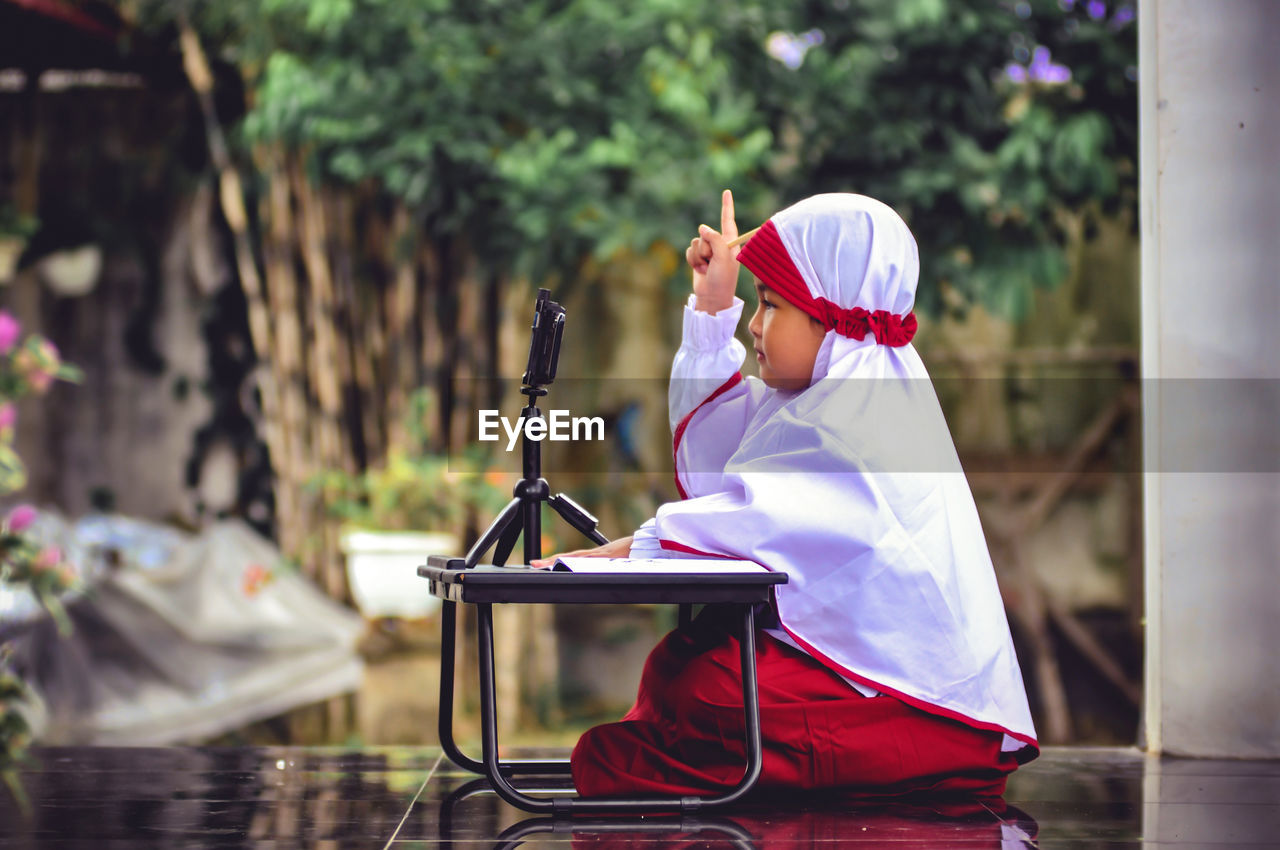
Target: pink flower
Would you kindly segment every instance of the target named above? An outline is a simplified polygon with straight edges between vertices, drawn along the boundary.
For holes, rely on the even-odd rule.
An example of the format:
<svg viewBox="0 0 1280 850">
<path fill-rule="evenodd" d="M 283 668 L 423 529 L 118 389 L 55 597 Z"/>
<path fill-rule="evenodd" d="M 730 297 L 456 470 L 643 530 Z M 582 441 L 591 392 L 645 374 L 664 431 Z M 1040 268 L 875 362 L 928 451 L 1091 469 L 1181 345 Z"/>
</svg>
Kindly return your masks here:
<svg viewBox="0 0 1280 850">
<path fill-rule="evenodd" d="M 40 362 L 52 371 L 55 371 L 60 363 L 60 353 L 56 345 L 51 341 L 43 337 L 37 337 L 35 343 L 35 351 Z"/>
<path fill-rule="evenodd" d="M 61 549 L 55 545 L 50 545 L 40 550 L 36 555 L 31 564 L 33 571 L 40 572 L 46 570 L 57 568 L 61 563 L 63 559 Z"/>
<path fill-rule="evenodd" d="M 13 369 L 25 379 L 35 393 L 42 394 L 47 391 L 55 379 L 58 367 L 56 348 L 52 348 L 52 344 L 48 344 L 54 359 L 50 360 L 49 352 L 44 345 L 38 344 L 34 346 L 27 344 L 13 355 Z"/>
<path fill-rule="evenodd" d="M 4 402 L 0 404 L 0 431 L 11 428 L 16 424 L 17 414 L 16 406 L 11 402 Z"/>
<path fill-rule="evenodd" d="M 54 381 L 54 375 L 48 372 L 42 371 L 32 371 L 28 376 L 28 380 L 34 392 L 39 395 L 46 393 Z"/>
<path fill-rule="evenodd" d="M 30 372 L 39 368 L 39 364 L 34 353 L 27 347 L 25 346 L 14 351 L 12 358 L 13 369 L 20 375 L 24 377 Z"/>
<path fill-rule="evenodd" d="M 0 355 L 6 354 L 12 350 L 17 343 L 21 335 L 21 325 L 15 317 L 7 311 L 0 311 Z"/>
<path fill-rule="evenodd" d="M 32 506 L 28 504 L 22 504 L 13 508 L 8 515 L 5 522 L 10 532 L 21 533 L 28 529 L 38 516 L 38 511 Z"/>
</svg>

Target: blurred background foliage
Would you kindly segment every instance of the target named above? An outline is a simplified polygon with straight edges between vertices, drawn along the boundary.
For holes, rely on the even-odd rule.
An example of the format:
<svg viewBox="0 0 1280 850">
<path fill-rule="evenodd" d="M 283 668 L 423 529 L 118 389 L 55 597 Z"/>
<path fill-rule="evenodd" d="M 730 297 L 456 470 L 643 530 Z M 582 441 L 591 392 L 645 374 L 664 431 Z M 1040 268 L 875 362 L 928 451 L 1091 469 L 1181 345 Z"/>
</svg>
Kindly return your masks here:
<svg viewBox="0 0 1280 850">
<path fill-rule="evenodd" d="M 1012 318 L 1025 314 L 1033 289 L 1054 284 L 1065 274 L 1063 212 L 1115 213 L 1136 203 L 1136 28 L 1131 4 L 1053 0 L 835 0 L 789 3 L 656 0 L 619 7 L 605 0 L 537 0 L 522 3 L 433 0 L 233 0 L 191 7 L 203 39 L 242 73 L 247 111 L 237 133 L 242 142 L 280 141 L 305 152 L 314 177 L 351 184 L 372 181 L 386 194 L 407 204 L 423 239 L 463 238 L 482 261 L 536 280 L 580 281 L 584 260 L 609 261 L 624 249 L 642 254 L 658 243 L 682 248 L 697 222 L 713 216 L 717 189 L 734 187 L 744 228 L 798 198 L 820 191 L 856 191 L 879 197 L 904 213 L 921 243 L 921 307 L 937 312 L 945 288 Z M 145 19 L 162 22 L 174 4 L 143 5 Z"/>
<path fill-rule="evenodd" d="M 187 465 L 192 490 L 201 486 L 200 449 L 236 429 L 228 511 L 245 513 L 334 598 L 348 598 L 337 525 L 456 527 L 465 543 L 511 492 L 515 457 L 478 451 L 473 428 L 477 408 L 514 408 L 513 379 L 523 367 L 532 288 L 545 285 L 572 310 L 560 377 L 579 380 L 582 404 L 565 403 L 572 380 L 557 383 L 555 404 L 607 417 L 611 444 L 576 446 L 578 479 L 549 464 L 551 481 L 600 515 L 605 534 L 624 534 L 674 495 L 662 383 L 689 280 L 682 253 L 699 222 L 716 224 L 720 189 L 733 188 L 741 229 L 814 192 L 851 191 L 876 196 L 902 212 L 921 246 L 920 339 L 989 530 L 1011 608 L 1036 711 L 1051 715 L 1045 741 L 1073 740 L 1064 678 L 1076 667 L 1106 666 L 1072 616 L 1087 608 L 1127 609 L 1113 630 L 1123 663 L 1107 667 L 1112 683 L 1132 684 L 1139 631 L 1138 485 L 1113 473 L 1136 469 L 1136 440 L 1116 436 L 1129 406 L 1091 424 L 1116 388 L 1091 377 L 1132 366 L 1136 333 L 1137 59 L 1134 0 L 643 0 L 110 0 L 137 52 L 163 56 L 140 84 L 79 108 L 47 96 L 48 126 L 89 127 L 100 117 L 153 133 L 103 145 L 90 129 L 62 133 L 42 173 L 40 220 L 59 203 L 82 203 L 62 219 L 92 223 L 109 254 L 131 245 L 146 273 L 138 304 L 168 303 L 171 313 L 110 305 L 110 286 L 78 316 L 125 308 L 150 381 L 172 380 L 183 397 L 211 396 Z M 1082 498 L 1063 458 L 1088 458 L 1097 472 L 1072 520 L 1034 537 L 1061 497 Z M 210 246 L 205 287 L 194 297 L 158 255 L 192 253 L 204 233 Z M 561 680 L 585 680 L 626 665 L 588 656 L 564 659 Z M 184 298 L 211 314 L 168 340 L 157 331 Z M 194 361 L 216 362 L 207 381 L 152 354 L 152 337 Z M 1102 563 L 1106 588 L 1050 586 L 1022 561 L 1069 581 Z M 1092 739 L 1131 741 L 1137 713 L 1130 693 L 1122 721 Z M 1022 473 L 983 483 L 974 455 L 983 453 Z M 561 654 L 611 641 L 583 625 Z M 1080 656 L 1057 663 L 1050 618 Z M 547 547 L 579 545 L 558 523 L 546 530 Z M 191 212 L 168 231 L 183 192 Z M 506 666 L 532 670 L 535 658 L 511 656 Z M 31 118 L 30 160 L 43 148 Z M 131 403 L 113 390 L 101 408 Z M 1096 366 L 1084 383 L 1058 380 Z M 105 371 L 96 352 L 77 359 Z"/>
</svg>

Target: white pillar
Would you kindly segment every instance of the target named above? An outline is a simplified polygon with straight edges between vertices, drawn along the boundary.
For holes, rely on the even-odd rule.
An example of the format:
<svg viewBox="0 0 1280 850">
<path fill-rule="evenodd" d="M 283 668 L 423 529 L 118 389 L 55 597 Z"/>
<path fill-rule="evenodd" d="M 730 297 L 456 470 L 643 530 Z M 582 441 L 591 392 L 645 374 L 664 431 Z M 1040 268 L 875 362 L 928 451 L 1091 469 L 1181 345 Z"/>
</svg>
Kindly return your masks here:
<svg viewBox="0 0 1280 850">
<path fill-rule="evenodd" d="M 1280 1 L 1142 0 L 1139 9 L 1142 271 L 1147 647 L 1145 727 L 1148 747 L 1154 752 L 1209 757 L 1280 757 L 1280 293 Z"/>
</svg>

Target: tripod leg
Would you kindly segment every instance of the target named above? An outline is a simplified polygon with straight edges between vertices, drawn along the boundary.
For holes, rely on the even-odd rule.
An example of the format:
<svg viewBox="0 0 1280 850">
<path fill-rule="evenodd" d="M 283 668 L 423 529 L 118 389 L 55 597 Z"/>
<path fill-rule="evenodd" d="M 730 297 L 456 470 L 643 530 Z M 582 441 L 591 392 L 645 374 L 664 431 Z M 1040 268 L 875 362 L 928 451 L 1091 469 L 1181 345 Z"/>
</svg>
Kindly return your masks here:
<svg viewBox="0 0 1280 850">
<path fill-rule="evenodd" d="M 521 524 L 510 523 L 497 542 L 491 563 L 500 566 L 505 564 L 514 547 L 516 541 L 522 529 Z"/>
<path fill-rule="evenodd" d="M 542 556 L 541 529 L 541 502 L 536 500 L 529 500 L 524 502 L 522 506 L 524 563 L 529 564 L 532 560 Z"/>
<path fill-rule="evenodd" d="M 522 500 L 518 498 L 513 498 L 467 553 L 466 558 L 466 568 L 474 567 L 482 555 L 496 543 L 510 524 L 520 522 Z"/>
</svg>

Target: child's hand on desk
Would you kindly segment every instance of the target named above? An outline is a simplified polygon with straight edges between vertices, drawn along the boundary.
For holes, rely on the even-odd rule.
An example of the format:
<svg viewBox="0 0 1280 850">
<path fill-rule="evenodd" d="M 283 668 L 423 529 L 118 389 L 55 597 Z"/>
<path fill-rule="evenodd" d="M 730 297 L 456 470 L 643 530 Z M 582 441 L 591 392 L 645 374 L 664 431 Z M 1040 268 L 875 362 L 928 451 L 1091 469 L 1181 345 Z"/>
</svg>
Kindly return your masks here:
<svg viewBox="0 0 1280 850">
<path fill-rule="evenodd" d="M 612 558 L 625 558 L 629 556 L 633 538 L 632 535 L 614 540 L 595 548 L 560 553 L 547 558 L 535 559 L 530 562 L 531 567 L 550 568 L 560 557 L 589 557 Z"/>
<path fill-rule="evenodd" d="M 693 270 L 693 290 L 696 297 L 696 309 L 713 314 L 732 305 L 737 283 L 739 264 L 736 258 L 740 248 L 736 247 L 730 248 L 727 244 L 738 237 L 731 191 L 726 189 L 722 194 L 720 233 L 705 225 L 700 226 L 698 238 L 693 239 L 686 253 L 686 259 Z"/>
</svg>

